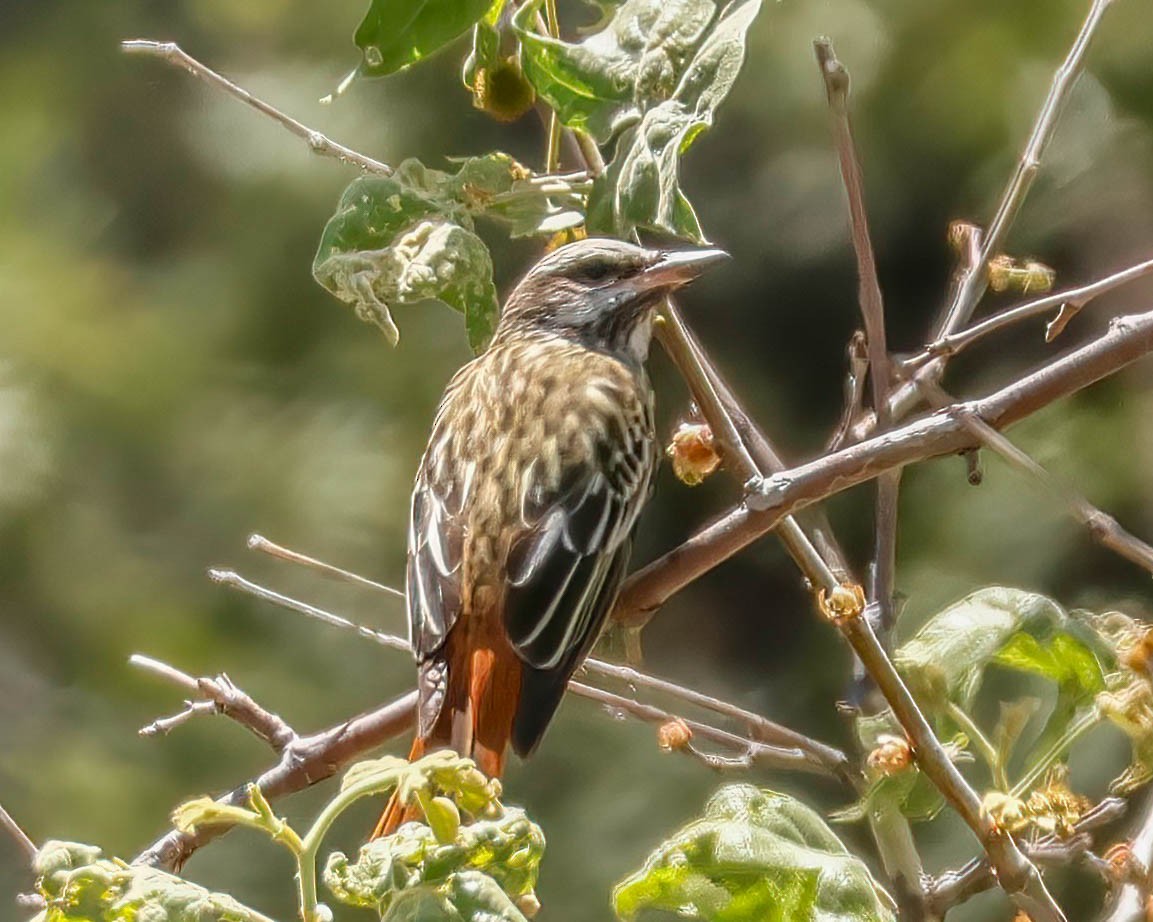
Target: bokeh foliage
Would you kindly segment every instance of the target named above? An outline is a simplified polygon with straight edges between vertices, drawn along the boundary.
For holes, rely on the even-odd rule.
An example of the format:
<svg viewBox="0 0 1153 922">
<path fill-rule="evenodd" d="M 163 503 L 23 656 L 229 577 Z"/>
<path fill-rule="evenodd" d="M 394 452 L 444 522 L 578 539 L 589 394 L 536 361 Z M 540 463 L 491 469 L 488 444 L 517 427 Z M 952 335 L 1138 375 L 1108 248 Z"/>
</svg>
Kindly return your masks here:
<svg viewBox="0 0 1153 922">
<path fill-rule="evenodd" d="M 224 670 L 303 731 L 341 718 L 411 684 L 408 662 L 215 590 L 201 575 L 207 564 L 243 562 L 279 585 L 376 624 L 399 625 L 397 607 L 242 555 L 243 536 L 253 530 L 391 581 L 400 579 L 407 488 L 440 387 L 469 351 L 461 326 L 436 308 L 404 309 L 405 346 L 394 352 L 309 279 L 319 233 L 351 176 L 240 107 L 171 71 L 117 54 L 123 37 L 169 37 L 332 136 L 394 165 L 411 156 L 446 172 L 445 154 L 478 155 L 500 147 L 539 170 L 542 128 L 532 115 L 507 128 L 474 110 L 457 74 L 468 41 L 389 81 L 359 84 L 330 108 L 316 104 L 356 59 L 347 37 L 365 12 L 363 2 L 133 5 L 54 2 L 0 6 L 0 101 L 10 139 L 0 156 L 0 659 L 0 797 L 37 839 L 68 835 L 129 855 L 160 829 L 170 807 L 190 793 L 229 786 L 265 764 L 269 755 L 235 728 L 202 721 L 161 742 L 136 739 L 134 728 L 176 705 L 174 692 L 127 672 L 127 654 L 141 649 L 195 672 Z M 854 108 L 895 349 L 918 345 L 941 299 L 950 264 L 943 229 L 951 217 L 985 218 L 1085 4 L 830 1 L 772 4 L 751 28 L 748 65 L 712 130 L 698 140 L 680 178 L 711 238 L 734 253 L 731 271 L 704 281 L 685 299 L 692 320 L 731 377 L 791 458 L 818 451 L 838 412 L 842 345 L 858 321 L 841 197 L 810 40 L 828 32 L 854 75 Z M 1153 243 L 1153 111 L 1148 20 L 1139 2 L 1119 0 L 1107 20 L 1011 245 L 1058 268 L 1058 283 L 1082 280 L 1147 256 Z M 610 883 L 703 804 L 715 781 L 690 762 L 660 757 L 645 727 L 612 722 L 573 702 L 529 767 L 511 772 L 507 787 L 551 835 L 538 892 L 572 919 L 603 919 Z M 1141 608 L 1149 586 L 990 458 L 983 487 L 967 487 L 960 462 L 940 462 L 909 474 L 903 496 L 899 578 L 909 627 L 980 585 L 1002 583 L 1046 593 L 1068 606 Z M 767 541 L 674 601 L 648 631 L 649 665 L 820 735 L 848 740 L 830 705 L 842 692 L 847 659 L 830 630 L 816 622 L 789 561 Z M 1140 534 L 1153 534 L 1153 409 L 1145 367 L 1044 414 L 1017 429 L 1020 442 Z M 291 913 L 283 867 L 237 865 L 246 844 L 225 840 L 196 858 L 190 873 L 274 915 Z M 690 494 L 665 475 L 644 526 L 638 560 L 656 555 L 732 494 L 720 480 Z M 978 391 L 1044 354 L 1037 330 L 1005 336 L 959 363 L 951 387 Z M 865 560 L 868 503 L 853 496 L 833 503 L 834 521 Z M 1084 335 L 1110 310 L 1145 308 L 1150 289 L 1135 286 L 1100 303 L 1065 335 Z M 500 291 L 538 251 L 529 241 L 493 250 Z M 0 901 L 27 885 L 8 841 L 0 838 Z M 658 360 L 658 389 L 666 418 L 681 408 L 684 392 Z M 1091 762 L 1073 763 L 1077 786 L 1100 793 L 1109 776 Z M 927 853 L 932 867 L 965 856 L 943 835 Z M 1005 908 L 994 896 L 969 908 L 968 918 L 1000 918 Z M 344 829 L 349 849 L 369 825 L 368 810 Z M 307 796 L 286 807 L 307 814 Z"/>
</svg>

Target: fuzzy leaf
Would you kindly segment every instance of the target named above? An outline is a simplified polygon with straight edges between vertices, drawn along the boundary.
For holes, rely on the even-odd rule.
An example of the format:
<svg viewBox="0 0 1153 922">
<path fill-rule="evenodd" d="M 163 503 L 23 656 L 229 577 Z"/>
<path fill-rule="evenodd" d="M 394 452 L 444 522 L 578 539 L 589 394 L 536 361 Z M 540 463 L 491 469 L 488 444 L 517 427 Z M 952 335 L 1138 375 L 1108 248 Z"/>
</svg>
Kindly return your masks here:
<svg viewBox="0 0 1153 922">
<path fill-rule="evenodd" d="M 147 866 L 131 866 L 117 860 L 101 858 L 101 849 L 75 843 L 50 841 L 41 848 L 34 862 L 38 889 L 49 905 L 33 922 L 204 922 L 273 922 L 268 917 L 239 903 L 230 896 L 212 892 L 168 873 Z"/>
<path fill-rule="evenodd" d="M 934 616 L 909 640 L 897 650 L 894 661 L 909 683 L 914 694 L 931 706 L 939 706 L 950 699 L 968 710 L 979 686 L 985 669 L 1014 635 L 1023 630 L 1050 630 L 1065 624 L 1066 616 L 1056 603 L 1041 595 L 1011 588 L 991 587 L 976 592 Z"/>
<path fill-rule="evenodd" d="M 821 922 L 888 922 L 894 918 L 881 891 L 862 862 L 851 854 L 814 811 L 788 796 L 746 785 L 731 785 L 721 789 L 707 805 L 703 816 L 675 833 L 650 856 L 642 869 L 618 885 L 613 894 L 616 913 L 629 920 L 644 910 L 662 910 L 710 922 L 760 922 L 766 920 Z"/>
<path fill-rule="evenodd" d="M 692 205 L 679 187 L 679 160 L 701 133 L 711 127 L 716 109 L 729 92 L 743 63 L 747 30 L 760 9 L 760 0 L 732 0 L 714 23 L 685 70 L 671 98 L 646 110 L 640 120 L 621 135 L 611 164 L 596 181 L 589 203 L 589 230 L 625 236 L 638 227 L 655 229 L 700 243 L 705 239 Z"/>
<path fill-rule="evenodd" d="M 353 39 L 363 55 L 358 71 L 365 76 L 378 77 L 388 75 L 420 61 L 462 34 L 484 16 L 492 4 L 492 0 L 373 0 Z"/>
<path fill-rule="evenodd" d="M 551 105 L 565 125 L 589 133 L 600 142 L 606 142 L 624 125 L 639 118 L 648 107 L 671 97 L 717 9 L 711 0 L 625 0 L 602 30 L 578 43 L 570 43 L 538 34 L 533 25 L 542 0 L 523 4 L 513 21 L 521 41 L 523 69 L 539 95 Z"/>
</svg>

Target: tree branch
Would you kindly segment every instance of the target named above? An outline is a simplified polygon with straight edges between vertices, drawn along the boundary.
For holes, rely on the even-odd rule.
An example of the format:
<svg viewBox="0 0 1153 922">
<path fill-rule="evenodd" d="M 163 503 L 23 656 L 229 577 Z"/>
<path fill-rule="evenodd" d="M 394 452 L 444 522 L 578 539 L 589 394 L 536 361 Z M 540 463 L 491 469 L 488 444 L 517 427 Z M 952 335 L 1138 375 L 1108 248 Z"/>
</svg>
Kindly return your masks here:
<svg viewBox="0 0 1153 922">
<path fill-rule="evenodd" d="M 668 598 L 775 527 L 784 517 L 898 467 L 977 446 L 962 417 L 976 416 L 999 430 L 1120 370 L 1153 350 L 1153 312 L 1114 319 L 1108 332 L 1080 348 L 988 396 L 962 404 L 767 478 L 757 492 L 676 548 L 628 577 L 612 614 L 622 625 L 643 625 Z"/>
<path fill-rule="evenodd" d="M 306 142 L 311 151 L 319 155 L 334 158 L 357 167 L 366 172 L 386 176 L 394 172 L 390 166 L 359 153 L 328 138 L 320 132 L 310 128 L 239 86 L 184 52 L 176 43 L 139 39 L 121 42 L 121 48 L 126 53 L 155 57 L 173 66 L 186 70 L 194 76 L 225 92 L 281 124 L 285 129 Z"/>
<path fill-rule="evenodd" d="M 978 259 L 965 273 L 938 329 L 938 337 L 954 332 L 968 321 L 988 284 L 986 269 L 990 258 L 1002 249 L 1008 232 L 1039 170 L 1041 159 L 1052 136 L 1061 110 L 1083 68 L 1085 56 L 1101 18 L 1113 0 L 1093 0 L 1090 10 L 1064 61 L 1056 72 L 1048 94 L 1040 110 L 1017 166 L 1004 191 L 995 215 L 984 236 Z"/>
<path fill-rule="evenodd" d="M 1102 16 L 1113 0 L 1093 0 L 1089 13 L 1063 63 L 1056 72 L 1048 94 L 1036 118 L 1023 154 L 1002 195 L 995 217 L 983 237 L 975 259 L 967 260 L 954 289 L 954 294 L 934 335 L 938 339 L 954 332 L 968 321 L 987 286 L 987 267 L 990 257 L 1000 250 L 1013 220 L 1039 169 L 1041 157 L 1054 131 L 1059 113 L 1083 66 L 1085 55 Z M 940 381 L 948 359 L 939 355 L 917 369 L 910 380 L 895 389 L 889 398 L 889 409 L 894 419 L 901 419 L 919 402 L 921 383 Z M 868 414 L 852 427 L 852 437 L 858 441 L 869 437 L 877 426 L 876 414 Z"/>
<path fill-rule="evenodd" d="M 1007 309 L 965 329 L 939 338 L 910 360 L 910 366 L 935 356 L 954 356 L 982 338 L 1003 327 L 1056 310 L 1061 321 L 1061 329 L 1055 329 L 1056 319 L 1050 323 L 1046 336 L 1046 341 L 1052 341 L 1063 329 L 1065 324 L 1094 298 L 1129 282 L 1153 273 L 1153 260 L 1148 260 L 1083 286 L 1065 290 Z"/>
<path fill-rule="evenodd" d="M 778 767 L 793 768 L 801 767 L 792 754 L 803 754 L 804 770 L 839 778 L 852 786 L 857 782 L 848 758 L 843 752 L 754 713 L 676 684 L 633 669 L 589 658 L 582 666 L 586 672 L 605 676 L 672 697 L 684 703 L 720 714 L 741 724 L 751 739 L 766 747 L 766 758 L 774 752 L 785 752 Z M 352 631 L 360 636 L 392 649 L 412 653 L 406 639 L 357 624 L 344 617 L 281 594 L 246 579 L 233 571 L 214 569 L 210 573 L 214 581 L 289 610 L 298 612 L 332 626 Z M 610 705 L 652 722 L 664 722 L 672 718 L 672 714 L 635 702 L 637 710 L 632 711 L 619 705 L 620 696 L 579 683 L 570 683 L 570 690 L 581 696 L 606 703 L 605 695 L 612 699 Z M 734 739 L 747 749 L 749 740 L 699 722 L 693 724 L 702 737 L 731 745 Z"/>
<path fill-rule="evenodd" d="M 9 833 L 27 857 L 29 865 L 36 858 L 39 850 L 37 846 L 0 803 L 0 827 Z"/>
<path fill-rule="evenodd" d="M 236 687 L 225 674 L 215 678 L 195 678 L 169 665 L 140 654 L 130 656 L 130 664 L 160 677 L 200 697 L 201 702 L 187 701 L 185 711 L 175 717 L 156 721 L 141 730 L 141 735 L 148 736 L 167 733 L 190 716 L 202 710 L 197 704 L 210 704 L 209 711 L 229 717 L 250 731 L 279 754 L 297 737 L 295 731 L 279 716 L 261 707 L 248 695 Z"/>
<path fill-rule="evenodd" d="M 1095 506 L 1081 494 L 1060 482 L 1047 470 L 1005 436 L 980 419 L 970 417 L 962 419 L 966 426 L 982 445 L 994 451 L 1013 467 L 1033 478 L 1052 496 L 1065 506 L 1072 517 L 1087 528 L 1093 540 L 1122 557 L 1153 574 L 1153 548 L 1126 530 L 1111 516 Z M 951 403 L 950 396 L 937 385 L 925 385 L 932 403 L 941 406 Z"/>
<path fill-rule="evenodd" d="M 296 737 L 284 747 L 276 764 L 251 782 L 245 782 L 219 799 L 222 804 L 246 805 L 248 783 L 256 784 L 269 801 L 304 789 L 333 775 L 360 755 L 409 730 L 414 726 L 417 694 L 414 690 L 383 706 L 306 737 Z M 134 859 L 134 862 L 178 871 L 197 849 L 228 831 L 231 826 L 197 826 L 195 834 L 173 830 L 160 838 Z"/>
</svg>

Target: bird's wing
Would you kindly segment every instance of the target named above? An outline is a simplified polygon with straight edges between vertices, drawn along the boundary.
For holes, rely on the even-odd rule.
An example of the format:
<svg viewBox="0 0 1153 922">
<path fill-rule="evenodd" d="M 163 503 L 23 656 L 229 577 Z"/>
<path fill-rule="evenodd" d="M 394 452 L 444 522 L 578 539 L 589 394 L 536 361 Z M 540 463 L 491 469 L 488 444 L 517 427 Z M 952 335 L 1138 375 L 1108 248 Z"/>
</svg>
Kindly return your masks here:
<svg viewBox="0 0 1153 922">
<path fill-rule="evenodd" d="M 535 475 L 543 465 L 531 466 L 521 497 L 521 532 L 511 544 L 506 564 L 507 580 L 503 609 L 505 629 L 511 644 L 526 665 L 512 744 L 522 756 L 535 747 L 558 704 L 570 677 L 598 637 L 625 574 L 636 518 L 648 495 L 655 458 L 650 409 L 636 405 L 637 412 L 608 427 L 591 454 L 563 467 L 558 481 Z"/>
<path fill-rule="evenodd" d="M 461 610 L 461 567 L 464 547 L 465 527 L 462 507 L 467 484 L 462 484 L 452 463 L 437 463 L 431 448 L 422 461 L 412 495 L 408 540 L 407 589 L 410 641 L 418 661 L 423 662 L 442 646 Z M 434 425 L 434 437 L 430 445 L 436 445 L 438 425 Z M 443 442 L 441 450 L 447 450 L 448 442 Z"/>
</svg>

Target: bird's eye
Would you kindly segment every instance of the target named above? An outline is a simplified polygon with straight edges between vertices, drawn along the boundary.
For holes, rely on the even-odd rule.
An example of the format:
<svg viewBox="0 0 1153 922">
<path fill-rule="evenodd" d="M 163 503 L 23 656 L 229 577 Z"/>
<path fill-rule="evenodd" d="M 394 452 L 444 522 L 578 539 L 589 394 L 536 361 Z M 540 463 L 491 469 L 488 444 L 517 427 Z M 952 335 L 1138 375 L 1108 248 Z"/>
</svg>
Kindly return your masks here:
<svg viewBox="0 0 1153 922">
<path fill-rule="evenodd" d="M 586 262 L 580 267 L 579 274 L 582 278 L 591 281 L 598 281 L 603 279 L 609 275 L 613 267 L 610 261 L 606 259 L 595 259 Z"/>
</svg>

